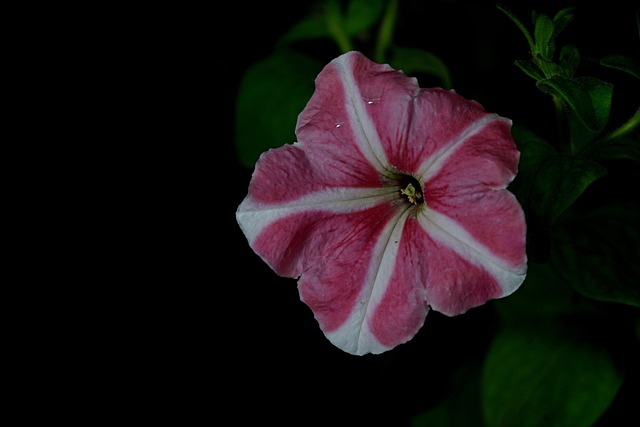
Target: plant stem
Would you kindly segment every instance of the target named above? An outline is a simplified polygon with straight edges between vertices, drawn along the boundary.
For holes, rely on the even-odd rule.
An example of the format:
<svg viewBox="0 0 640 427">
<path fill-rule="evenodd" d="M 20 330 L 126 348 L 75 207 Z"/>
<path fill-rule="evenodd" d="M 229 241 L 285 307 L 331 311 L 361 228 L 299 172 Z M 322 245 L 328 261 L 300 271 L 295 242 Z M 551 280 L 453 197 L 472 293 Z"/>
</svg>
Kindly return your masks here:
<svg viewBox="0 0 640 427">
<path fill-rule="evenodd" d="M 620 126 L 616 129 L 607 134 L 602 140 L 610 140 L 618 138 L 627 134 L 631 132 L 640 125 L 640 108 L 638 108 L 633 116 L 626 122 Z"/>
<path fill-rule="evenodd" d="M 328 30 L 336 42 L 342 54 L 345 53 L 353 49 L 350 39 L 344 29 L 342 18 L 341 6 L 339 1 L 333 0 L 327 2 L 327 22 Z"/>
<path fill-rule="evenodd" d="M 638 108 L 633 116 L 629 120 L 594 143 L 585 148 L 580 154 L 583 157 L 590 158 L 593 154 L 593 153 L 598 151 L 602 145 L 609 141 L 625 136 L 640 126 L 640 108 Z"/>
<path fill-rule="evenodd" d="M 396 21 L 398 4 L 398 0 L 389 0 L 379 29 L 377 41 L 374 54 L 374 61 L 381 63 L 386 62 L 386 52 L 391 42 Z"/>
</svg>

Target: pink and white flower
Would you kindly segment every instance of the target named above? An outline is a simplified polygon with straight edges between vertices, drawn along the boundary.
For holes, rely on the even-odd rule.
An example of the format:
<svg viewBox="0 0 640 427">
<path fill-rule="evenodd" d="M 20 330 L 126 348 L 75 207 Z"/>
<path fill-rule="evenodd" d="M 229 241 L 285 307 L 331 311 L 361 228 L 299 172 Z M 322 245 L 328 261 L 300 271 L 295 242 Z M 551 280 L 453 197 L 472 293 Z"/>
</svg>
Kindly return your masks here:
<svg viewBox="0 0 640 427">
<path fill-rule="evenodd" d="M 280 276 L 297 278 L 300 299 L 310 307 L 325 336 L 338 348 L 355 355 L 384 352 L 412 339 L 422 326 L 430 308 L 451 317 L 516 291 L 523 281 L 528 268 L 525 247 L 526 222 L 520 204 L 507 187 L 516 175 L 520 154 L 511 135 L 511 120 L 485 111 L 481 104 L 440 88 L 419 88 L 417 80 L 384 64 L 375 63 L 353 50 L 332 60 L 317 76 L 315 92 L 299 116 L 296 127 L 297 142 L 264 152 L 257 161 L 245 199 L 237 209 L 236 218 L 252 249 Z"/>
</svg>

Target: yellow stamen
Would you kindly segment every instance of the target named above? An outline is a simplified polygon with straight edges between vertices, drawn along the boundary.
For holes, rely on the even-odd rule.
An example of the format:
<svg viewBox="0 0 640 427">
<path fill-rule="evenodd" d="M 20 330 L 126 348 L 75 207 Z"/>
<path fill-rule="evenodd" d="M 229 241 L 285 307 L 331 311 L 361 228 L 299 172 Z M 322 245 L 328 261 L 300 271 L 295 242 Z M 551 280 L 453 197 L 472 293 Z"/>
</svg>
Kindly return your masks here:
<svg viewBox="0 0 640 427">
<path fill-rule="evenodd" d="M 405 189 L 400 190 L 401 194 L 405 195 L 411 203 L 416 204 L 418 200 L 422 198 L 422 194 L 418 191 L 417 192 L 415 188 L 410 182 Z"/>
</svg>

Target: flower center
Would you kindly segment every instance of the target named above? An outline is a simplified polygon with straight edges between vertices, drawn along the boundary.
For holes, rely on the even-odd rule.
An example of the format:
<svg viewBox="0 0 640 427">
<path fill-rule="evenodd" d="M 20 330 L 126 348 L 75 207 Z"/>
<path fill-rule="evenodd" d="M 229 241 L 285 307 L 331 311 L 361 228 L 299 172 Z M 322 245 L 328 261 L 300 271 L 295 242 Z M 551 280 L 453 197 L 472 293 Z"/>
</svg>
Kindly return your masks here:
<svg viewBox="0 0 640 427">
<path fill-rule="evenodd" d="M 413 177 L 408 175 L 404 175 L 400 181 L 400 193 L 407 198 L 410 203 L 417 205 L 420 203 L 424 203 L 424 200 L 421 186 L 417 179 Z"/>
</svg>

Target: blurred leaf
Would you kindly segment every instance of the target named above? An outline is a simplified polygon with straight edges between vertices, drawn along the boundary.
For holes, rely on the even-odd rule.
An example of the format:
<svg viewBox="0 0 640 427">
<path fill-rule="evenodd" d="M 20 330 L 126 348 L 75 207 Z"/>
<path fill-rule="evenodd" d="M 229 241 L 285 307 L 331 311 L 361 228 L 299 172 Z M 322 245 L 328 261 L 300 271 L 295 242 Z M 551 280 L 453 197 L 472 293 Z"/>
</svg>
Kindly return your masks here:
<svg viewBox="0 0 640 427">
<path fill-rule="evenodd" d="M 600 60 L 600 64 L 606 67 L 617 69 L 625 72 L 639 79 L 640 79 L 640 68 L 631 58 L 620 55 L 611 55 L 605 57 Z"/>
<path fill-rule="evenodd" d="M 524 209 L 527 225 L 527 253 L 530 260 L 536 262 L 547 262 L 550 256 L 551 234 L 551 227 L 543 224 L 531 206 L 530 196 L 533 188 L 536 184 L 536 178 L 538 171 L 547 158 L 557 155 L 556 150 L 544 140 L 517 123 L 512 126 L 512 134 L 521 153 L 519 164 L 518 173 L 509 188 L 515 195 Z"/>
<path fill-rule="evenodd" d="M 590 312 L 593 307 L 584 304 L 585 300 L 575 298 L 575 293 L 564 278 L 554 267 L 551 263 L 540 264 L 529 262 L 527 274 L 525 280 L 519 289 L 507 298 L 496 299 L 488 303 L 494 306 L 498 315 L 504 324 L 529 323 L 532 319 L 547 318 Z"/>
<path fill-rule="evenodd" d="M 531 190 L 529 197 L 529 203 L 541 223 L 551 226 L 566 209 L 573 204 L 591 183 L 606 174 L 606 169 L 596 162 L 563 155 L 554 155 L 547 158 L 540 164 L 536 173 L 536 181 Z"/>
<path fill-rule="evenodd" d="M 452 425 L 449 417 L 449 401 L 445 401 L 426 411 L 413 417 L 410 422 L 410 427 L 449 427 Z"/>
<path fill-rule="evenodd" d="M 526 215 L 528 255 L 534 262 L 545 262 L 550 258 L 551 228 L 559 217 L 584 191 L 593 182 L 606 174 L 606 169 L 597 163 L 592 161 L 559 154 L 551 145 L 531 132 L 515 124 L 511 130 L 521 154 L 518 173 L 510 187 L 522 205 Z"/>
<path fill-rule="evenodd" d="M 592 341 L 589 328 L 568 328 L 558 322 L 533 322 L 528 326 L 505 329 L 496 336 L 488 352 L 482 376 L 482 400 L 486 425 L 505 427 L 536 427 L 550 425 L 557 427 L 587 427 L 593 425 L 610 405 L 622 383 L 623 377 L 614 364 L 608 352 Z"/>
<path fill-rule="evenodd" d="M 331 38 L 332 36 L 327 20 L 327 0 L 318 2 L 306 17 L 293 25 L 278 41 L 279 46 L 305 40 L 325 38 Z M 344 30 L 348 36 L 354 36 L 371 28 L 381 17 L 384 5 L 384 0 L 351 0 L 347 5 L 341 19 Z"/>
<path fill-rule="evenodd" d="M 607 124 L 609 117 L 611 106 L 613 86 L 609 83 L 590 77 L 582 77 L 571 79 L 556 75 L 544 80 L 537 81 L 537 85 L 542 91 L 563 99 L 575 112 L 578 117 L 588 129 L 595 132 L 599 132 L 603 130 Z"/>
<path fill-rule="evenodd" d="M 556 256 L 554 262 L 566 281 L 580 294 L 596 300 L 622 303 L 640 307 L 640 264 L 637 259 L 640 252 L 640 203 L 628 203 L 600 207 L 580 216 L 575 215 L 562 222 L 557 231 Z"/>
<path fill-rule="evenodd" d="M 590 156 L 584 156 L 584 150 L 591 150 L 590 146 L 598 145 L 597 138 L 603 133 L 590 130 L 589 128 L 585 127 L 583 121 L 579 118 L 574 110 L 570 109 L 565 109 L 565 115 L 569 132 L 568 136 L 570 143 L 570 152 L 574 154 L 581 153 L 580 157 L 595 160 Z"/>
<path fill-rule="evenodd" d="M 629 159 L 640 164 L 640 139 L 638 138 L 638 134 L 632 134 L 616 139 L 605 144 L 599 144 L 597 148 L 589 151 L 589 157 L 594 160 L 623 159 Z"/>
<path fill-rule="evenodd" d="M 519 197 L 521 204 L 525 202 L 535 182 L 535 176 L 536 172 L 540 166 L 547 158 L 557 155 L 556 149 L 543 139 L 517 122 L 512 125 L 512 134 L 519 150 L 521 154 L 519 162 L 518 173 L 512 185 L 512 187 Z"/>
<path fill-rule="evenodd" d="M 283 52 L 266 58 L 250 67 L 242 77 L 235 106 L 235 145 L 239 160 L 245 167 L 252 168 L 262 152 L 286 144 L 295 142 L 295 127 L 298 115 L 304 108 L 314 91 L 314 81 L 324 64 L 305 55 L 289 52 Z"/>
<path fill-rule="evenodd" d="M 324 18 L 320 15 L 312 15 L 301 20 L 296 23 L 278 40 L 277 45 L 278 46 L 304 40 L 324 38 L 329 38 L 330 34 Z"/>
<path fill-rule="evenodd" d="M 452 381 L 449 397 L 428 410 L 416 416 L 411 420 L 410 427 L 463 427 L 474 426 L 479 427 L 483 425 L 482 409 L 481 405 L 480 380 L 482 366 L 478 363 L 470 363 L 461 365 Z"/>
<path fill-rule="evenodd" d="M 385 0 L 352 0 L 348 2 L 344 23 L 347 33 L 351 36 L 357 35 L 357 34 L 369 29 L 381 19 L 383 9 L 385 4 Z"/>
<path fill-rule="evenodd" d="M 425 73 L 437 77 L 442 83 L 443 89 L 452 89 L 452 84 L 451 77 L 448 69 L 444 62 L 438 57 L 430 52 L 419 49 L 398 47 L 399 46 L 392 46 L 389 51 L 390 65 L 397 70 L 401 70 L 406 74 L 410 76 L 416 73 Z"/>
</svg>

